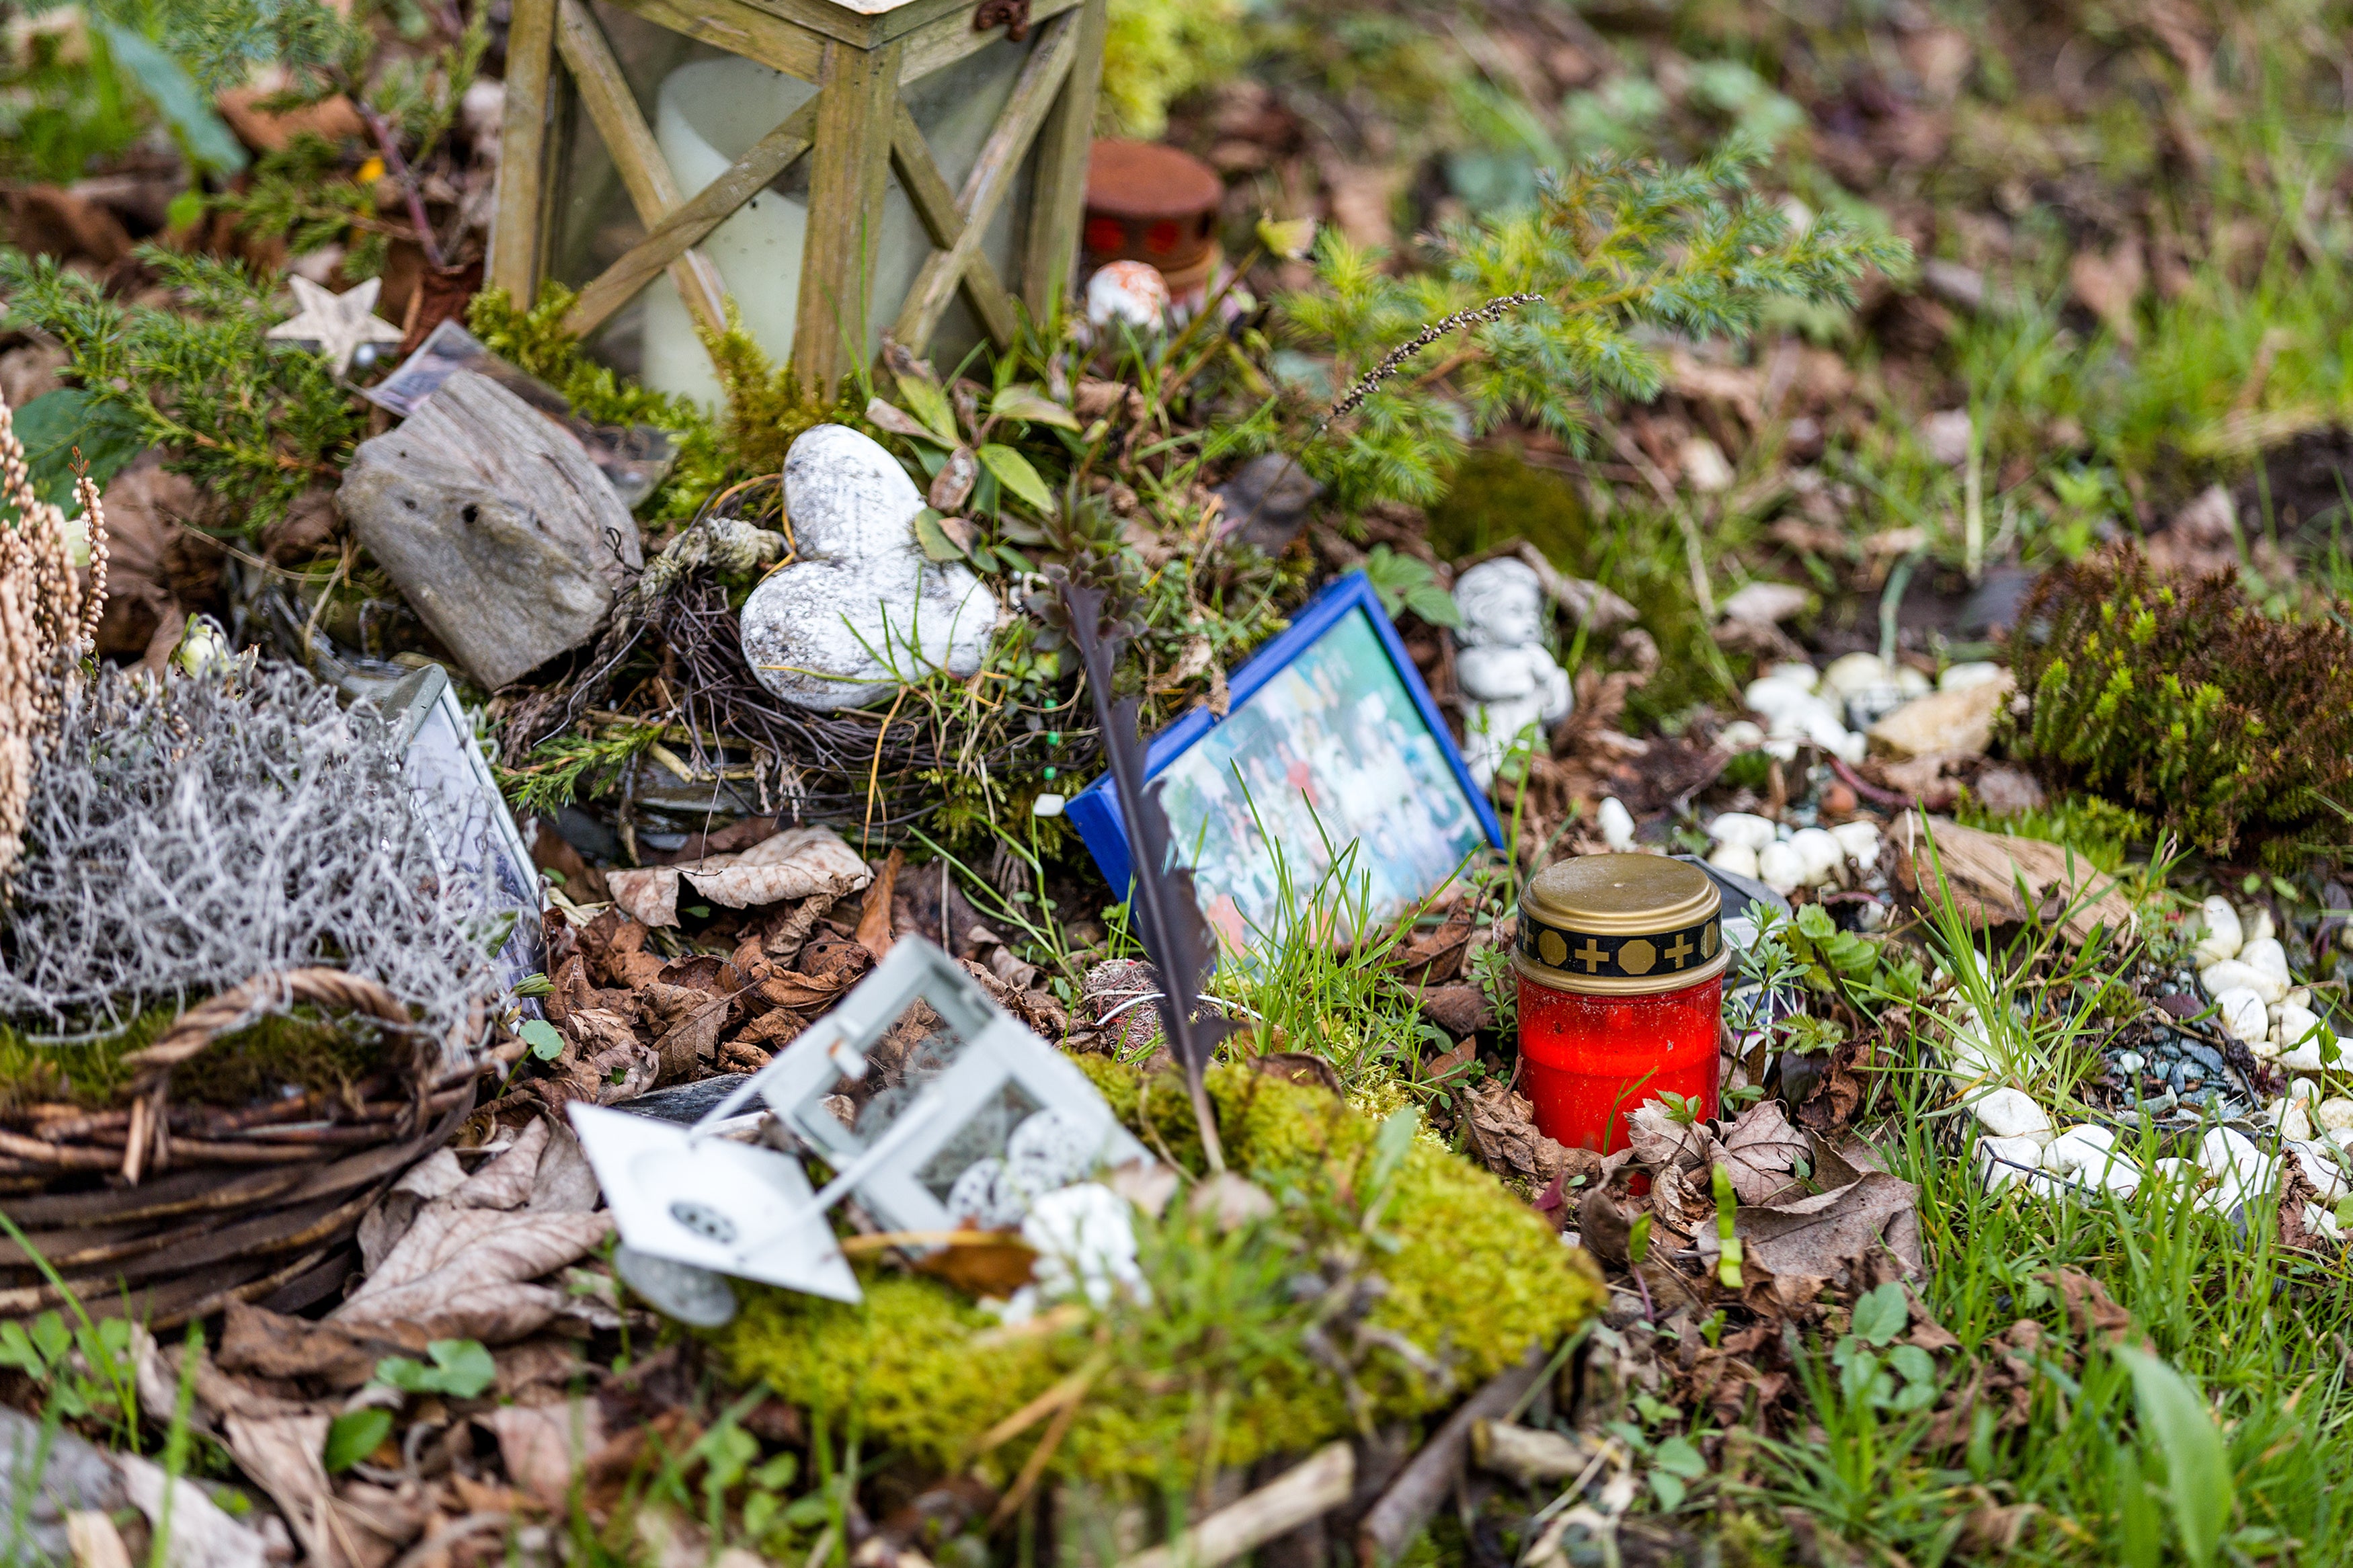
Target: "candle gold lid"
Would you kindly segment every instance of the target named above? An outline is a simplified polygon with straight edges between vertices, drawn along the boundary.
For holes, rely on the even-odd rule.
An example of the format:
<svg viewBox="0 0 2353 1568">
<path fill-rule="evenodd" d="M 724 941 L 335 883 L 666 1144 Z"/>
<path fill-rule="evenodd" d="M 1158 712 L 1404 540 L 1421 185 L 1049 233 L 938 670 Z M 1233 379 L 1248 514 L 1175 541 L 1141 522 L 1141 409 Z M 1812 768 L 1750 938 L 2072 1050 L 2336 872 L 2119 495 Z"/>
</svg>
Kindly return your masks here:
<svg viewBox="0 0 2353 1568">
<path fill-rule="evenodd" d="M 1520 972 L 1553 989 L 1598 995 L 1647 994 L 1680 989 L 1721 974 L 1729 961 L 1720 931 L 1721 897 L 1715 883 L 1700 868 L 1664 856 L 1609 853 L 1560 861 L 1538 873 L 1523 890 L 1514 962 Z"/>
</svg>

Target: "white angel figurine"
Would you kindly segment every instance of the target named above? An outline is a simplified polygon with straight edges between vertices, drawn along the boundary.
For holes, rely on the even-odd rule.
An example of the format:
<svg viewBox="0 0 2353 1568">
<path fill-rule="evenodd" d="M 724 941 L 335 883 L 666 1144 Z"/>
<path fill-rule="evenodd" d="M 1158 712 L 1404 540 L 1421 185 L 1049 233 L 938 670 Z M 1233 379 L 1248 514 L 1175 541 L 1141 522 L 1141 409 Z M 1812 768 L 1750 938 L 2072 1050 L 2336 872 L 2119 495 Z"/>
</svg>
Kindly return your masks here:
<svg viewBox="0 0 2353 1568">
<path fill-rule="evenodd" d="M 1462 692 L 1472 700 L 1466 721 L 1465 761 L 1477 784 L 1486 789 L 1523 734 L 1535 728 L 1534 746 L 1543 749 L 1545 730 L 1570 713 L 1575 703 L 1568 677 L 1545 646 L 1546 597 L 1537 574 L 1521 560 L 1502 557 L 1468 568 L 1457 579 L 1452 595 L 1461 617 L 1455 677 Z"/>
</svg>

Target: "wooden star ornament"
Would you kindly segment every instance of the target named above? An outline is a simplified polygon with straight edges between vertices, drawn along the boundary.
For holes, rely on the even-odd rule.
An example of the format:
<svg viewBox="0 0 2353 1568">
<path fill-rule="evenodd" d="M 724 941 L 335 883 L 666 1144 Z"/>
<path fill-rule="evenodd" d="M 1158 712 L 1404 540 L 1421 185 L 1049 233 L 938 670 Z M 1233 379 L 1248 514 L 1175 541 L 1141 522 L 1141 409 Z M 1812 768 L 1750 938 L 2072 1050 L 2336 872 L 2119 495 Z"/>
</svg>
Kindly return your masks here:
<svg viewBox="0 0 2353 1568">
<path fill-rule="evenodd" d="M 337 375 L 344 374 L 355 352 L 363 343 L 396 343 L 405 336 L 402 329 L 373 313 L 382 280 L 372 278 L 339 296 L 303 277 L 290 277 L 299 309 L 298 314 L 269 331 L 267 337 L 310 344 L 328 359 Z"/>
</svg>

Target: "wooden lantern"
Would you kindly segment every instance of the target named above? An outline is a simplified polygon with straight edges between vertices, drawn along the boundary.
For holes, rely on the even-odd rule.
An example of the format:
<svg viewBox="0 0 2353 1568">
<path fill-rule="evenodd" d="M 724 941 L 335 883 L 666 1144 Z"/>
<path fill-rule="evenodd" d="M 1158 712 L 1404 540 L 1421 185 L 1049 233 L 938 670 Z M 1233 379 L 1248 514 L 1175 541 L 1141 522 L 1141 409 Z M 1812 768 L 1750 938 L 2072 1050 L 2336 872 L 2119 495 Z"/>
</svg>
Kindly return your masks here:
<svg viewBox="0 0 2353 1568">
<path fill-rule="evenodd" d="M 1015 292 L 1037 314 L 1071 284 L 1079 239 L 1108 0 L 512 0 L 500 180 L 488 280 L 528 305 L 547 276 L 570 126 L 584 120 L 608 154 L 644 236 L 583 283 L 564 326 L 585 339 L 666 273 L 693 321 L 716 329 L 728 288 L 704 246 L 716 228 L 785 180 L 807 180 L 797 297 L 789 310 L 790 360 L 804 388 L 828 397 L 844 374 L 871 357 L 893 301 L 871 308 L 886 198 L 895 190 L 912 208 L 928 249 L 887 326 L 894 339 L 923 353 L 960 290 L 979 330 L 1002 347 L 1016 332 Z M 685 194 L 641 105 L 645 84 L 634 81 L 596 16 L 608 4 L 643 22 L 792 79 L 786 96 L 804 100 L 699 190 Z M 960 188 L 951 184 L 921 121 L 924 81 L 956 68 L 1003 74 L 1004 105 L 974 150 Z M 732 280 L 740 300 L 786 269 L 740 268 Z M 1012 271 L 990 258 L 984 238 L 1010 218 Z M 903 276 L 909 256 L 890 258 Z"/>
</svg>

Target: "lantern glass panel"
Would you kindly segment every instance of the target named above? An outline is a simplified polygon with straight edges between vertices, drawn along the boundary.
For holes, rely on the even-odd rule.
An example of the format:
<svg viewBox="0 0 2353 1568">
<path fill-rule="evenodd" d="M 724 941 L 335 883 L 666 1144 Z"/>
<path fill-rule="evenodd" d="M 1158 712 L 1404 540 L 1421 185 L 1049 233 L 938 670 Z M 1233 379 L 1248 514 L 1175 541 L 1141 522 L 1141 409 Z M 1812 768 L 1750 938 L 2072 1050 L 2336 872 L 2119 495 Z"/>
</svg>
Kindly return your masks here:
<svg viewBox="0 0 2353 1568">
<path fill-rule="evenodd" d="M 682 196 L 691 196 L 815 94 L 814 85 L 675 34 L 598 0 L 594 9 Z M 779 366 L 791 358 L 807 226 L 810 158 L 806 155 L 711 233 L 701 247 L 718 270 L 750 335 Z M 565 106 L 565 149 L 559 161 L 548 275 L 575 289 L 591 279 L 646 234 L 614 163 L 572 93 Z M 899 90 L 949 188 L 962 189 L 1039 38 L 1022 44 L 997 39 Z M 599 357 L 658 390 L 686 395 L 715 410 L 723 401 L 716 375 L 674 283 L 663 274 L 609 321 L 593 344 Z M 896 319 L 933 245 L 892 168 L 879 230 L 867 247 L 865 294 L 835 306 L 871 356 Z M 1034 184 L 1027 156 L 980 247 L 1008 287 L 1018 292 L 1018 235 Z M 936 360 L 954 363 L 983 335 L 961 294 L 944 312 L 927 352 Z"/>
</svg>

